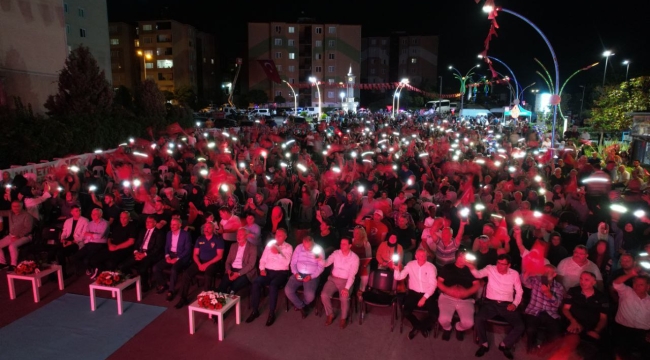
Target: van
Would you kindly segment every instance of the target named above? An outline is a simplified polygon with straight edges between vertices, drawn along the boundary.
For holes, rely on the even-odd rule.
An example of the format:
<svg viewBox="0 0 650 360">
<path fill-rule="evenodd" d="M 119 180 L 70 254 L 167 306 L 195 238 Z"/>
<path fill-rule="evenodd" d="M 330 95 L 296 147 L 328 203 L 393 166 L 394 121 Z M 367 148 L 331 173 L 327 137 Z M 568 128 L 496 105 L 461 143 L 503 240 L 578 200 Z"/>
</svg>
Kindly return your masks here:
<svg viewBox="0 0 650 360">
<path fill-rule="evenodd" d="M 303 111 L 307 112 L 307 116 L 317 116 L 320 112 L 320 108 L 318 107 L 307 107 L 303 109 L 305 110 Z"/>
<path fill-rule="evenodd" d="M 271 113 L 269 109 L 261 108 L 260 109 L 256 109 L 251 112 L 250 115 L 253 116 L 260 116 L 258 117 L 265 116 L 271 116 Z"/>
</svg>

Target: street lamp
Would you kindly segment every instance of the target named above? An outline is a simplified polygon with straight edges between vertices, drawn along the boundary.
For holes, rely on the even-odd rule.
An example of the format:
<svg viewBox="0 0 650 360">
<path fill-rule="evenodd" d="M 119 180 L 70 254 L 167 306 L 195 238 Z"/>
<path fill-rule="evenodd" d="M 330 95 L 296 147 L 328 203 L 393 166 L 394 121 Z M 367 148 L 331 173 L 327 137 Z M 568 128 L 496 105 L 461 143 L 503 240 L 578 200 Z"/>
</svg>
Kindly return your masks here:
<svg viewBox="0 0 650 360">
<path fill-rule="evenodd" d="M 439 80 L 439 97 L 438 101 L 439 105 L 438 107 L 439 117 L 441 114 L 441 107 L 442 101 L 441 103 L 442 97 L 442 81 L 443 77 L 442 76 L 438 76 Z"/>
<path fill-rule="evenodd" d="M 344 102 L 345 92 L 343 91 L 340 92 L 341 102 L 341 110 L 343 110 L 344 106 Z"/>
<path fill-rule="evenodd" d="M 317 89 L 318 99 L 319 108 L 318 111 L 318 121 L 320 121 L 322 108 L 322 103 L 320 91 L 316 77 L 312 76 L 310 78 L 309 76 L 309 81 L 313 84 L 315 84 Z"/>
<path fill-rule="evenodd" d="M 626 60 L 621 64 L 626 65 L 626 82 L 628 81 L 628 77 L 629 71 L 630 61 L 628 60 Z"/>
<path fill-rule="evenodd" d="M 297 97 L 295 92 L 293 88 L 290 83 L 289 83 L 285 80 L 282 81 L 287 84 L 291 90 L 293 94 L 294 98 L 294 116 L 298 115 L 297 114 Z"/>
<path fill-rule="evenodd" d="M 461 105 L 459 113 L 460 117 L 462 114 L 463 107 L 464 101 L 465 87 L 466 81 L 471 77 L 469 76 L 473 75 L 472 70 L 476 68 L 480 68 L 480 64 L 477 64 L 468 71 L 464 77 L 459 70 L 454 67 L 450 65 L 448 68 L 449 69 L 455 72 L 454 76 L 460 81 L 461 85 L 460 89 L 461 95 Z"/>
<path fill-rule="evenodd" d="M 602 55 L 607 58 L 606 59 L 604 72 L 603 79 L 603 84 L 602 82 L 603 87 L 605 86 L 605 82 L 607 70 L 608 62 L 609 57 L 615 55 L 614 53 L 608 50 L 606 51 L 604 51 Z"/>
<path fill-rule="evenodd" d="M 147 73 L 146 60 L 151 60 L 152 58 L 153 57 L 149 54 L 144 54 L 143 51 L 139 50 L 138 49 L 137 54 L 138 56 L 143 57 L 143 58 L 144 78 L 146 82 L 147 78 Z"/>
<path fill-rule="evenodd" d="M 403 79 L 402 79 L 398 85 L 393 97 L 393 119 L 395 116 L 395 101 L 397 97 L 397 101 L 398 99 L 397 107 L 399 107 L 399 95 L 404 87 L 405 86 L 409 83 L 409 80 L 405 78 Z"/>
<path fill-rule="evenodd" d="M 513 80 L 515 84 L 515 93 L 518 99 L 518 95 L 517 91 L 522 91 L 521 86 L 520 86 L 514 73 L 510 67 L 504 62 L 501 60 L 491 56 L 486 56 L 487 58 L 491 60 L 496 61 L 504 66 L 509 71 L 512 76 Z M 483 59 L 483 55 L 479 54 L 478 57 L 479 59 Z"/>
<path fill-rule="evenodd" d="M 583 90 L 581 101 L 580 114 L 580 120 L 582 124 L 582 116 L 584 101 L 584 99 L 586 87 L 587 86 L 581 85 L 580 86 Z"/>
<path fill-rule="evenodd" d="M 551 58 L 553 59 L 555 70 L 555 80 L 554 97 L 553 102 L 558 104 L 553 105 L 552 140 L 551 149 L 555 148 L 555 136 L 556 130 L 557 110 L 560 99 L 559 94 L 560 81 L 559 78 L 559 71 L 557 57 L 553 48 L 545 34 L 533 23 L 525 17 L 513 11 L 499 7 L 495 9 L 493 0 L 491 1 L 486 1 L 482 11 L 490 14 L 496 10 L 510 14 L 524 21 L 534 28 L 543 39 L 551 53 Z"/>
</svg>

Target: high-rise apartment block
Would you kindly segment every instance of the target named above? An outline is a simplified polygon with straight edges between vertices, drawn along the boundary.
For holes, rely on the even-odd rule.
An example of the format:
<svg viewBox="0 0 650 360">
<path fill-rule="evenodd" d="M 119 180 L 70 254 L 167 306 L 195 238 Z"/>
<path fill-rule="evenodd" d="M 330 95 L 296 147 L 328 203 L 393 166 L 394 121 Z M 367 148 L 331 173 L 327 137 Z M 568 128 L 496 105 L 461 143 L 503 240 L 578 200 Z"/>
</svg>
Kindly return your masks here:
<svg viewBox="0 0 650 360">
<path fill-rule="evenodd" d="M 91 53 L 98 63 L 100 70 L 104 70 L 107 81 L 112 81 L 111 62 L 111 56 L 109 42 L 108 17 L 106 0 L 64 0 L 63 4 L 66 40 L 69 51 L 81 45 L 88 47 Z"/>
<path fill-rule="evenodd" d="M 280 84 L 270 81 L 258 61 L 271 59 L 275 64 L 280 78 L 293 86 L 298 95 L 299 106 L 318 106 L 319 101 L 317 89 L 310 85 L 310 77 L 315 77 L 319 84 L 323 107 L 329 106 L 338 107 L 342 102 L 340 94 L 345 87 L 348 73 L 351 69 L 353 74 L 360 74 L 361 25 L 321 24 L 307 18 L 295 23 L 274 22 L 268 23 L 248 23 L 248 90 L 261 90 L 267 93 L 270 102 L 274 102 L 275 96 L 282 96 L 286 101 L 284 105 L 293 107 L 294 102 L 291 90 L 284 82 Z M 358 88 L 356 92 L 358 98 Z"/>
</svg>

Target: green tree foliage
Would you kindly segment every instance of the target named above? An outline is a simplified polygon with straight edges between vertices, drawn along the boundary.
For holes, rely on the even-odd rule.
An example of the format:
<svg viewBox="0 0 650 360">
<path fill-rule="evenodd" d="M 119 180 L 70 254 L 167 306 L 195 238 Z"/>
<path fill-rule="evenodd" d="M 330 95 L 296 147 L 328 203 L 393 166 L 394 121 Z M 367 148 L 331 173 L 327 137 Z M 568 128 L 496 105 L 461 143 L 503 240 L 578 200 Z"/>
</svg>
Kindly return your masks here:
<svg viewBox="0 0 650 360">
<path fill-rule="evenodd" d="M 97 61 L 92 56 L 88 48 L 80 45 L 70 53 L 59 76 L 58 89 L 57 94 L 49 96 L 44 106 L 48 110 L 47 114 L 53 117 L 71 115 L 88 115 L 109 113 L 113 100 L 113 91 L 105 77 L 104 71 L 100 71 Z"/>
<path fill-rule="evenodd" d="M 166 126 L 166 102 L 165 97 L 162 92 L 158 89 L 157 84 L 151 80 L 147 80 L 139 85 L 135 88 L 134 101 L 136 108 L 136 115 L 143 121 L 144 121 L 154 128 L 154 132 L 161 130 Z"/>
<path fill-rule="evenodd" d="M 268 102 L 268 97 L 267 93 L 262 90 L 256 89 L 249 91 L 247 95 L 249 101 L 254 103 L 257 104 L 264 104 Z"/>
<path fill-rule="evenodd" d="M 628 114 L 635 111 L 645 111 L 650 109 L 650 76 L 645 76 L 631 79 L 618 85 L 605 87 L 598 98 L 594 102 L 594 106 L 591 110 L 592 115 L 591 122 L 592 126 L 597 129 L 603 131 L 621 131 L 630 128 L 632 124 L 632 118 Z"/>
<path fill-rule="evenodd" d="M 286 101 L 286 100 L 283 96 L 279 95 L 277 96 L 275 96 L 274 101 L 276 103 L 285 103 Z"/>
<path fill-rule="evenodd" d="M 121 86 L 115 91 L 114 100 L 114 106 L 118 107 L 122 107 L 124 109 L 128 111 L 134 111 L 134 106 L 133 95 L 130 90 L 126 86 Z"/>
<path fill-rule="evenodd" d="M 183 106 L 187 106 L 191 108 L 196 109 L 197 103 L 197 96 L 192 87 L 190 86 L 181 86 L 175 90 L 174 94 L 174 98 L 178 103 L 179 105 Z"/>
</svg>

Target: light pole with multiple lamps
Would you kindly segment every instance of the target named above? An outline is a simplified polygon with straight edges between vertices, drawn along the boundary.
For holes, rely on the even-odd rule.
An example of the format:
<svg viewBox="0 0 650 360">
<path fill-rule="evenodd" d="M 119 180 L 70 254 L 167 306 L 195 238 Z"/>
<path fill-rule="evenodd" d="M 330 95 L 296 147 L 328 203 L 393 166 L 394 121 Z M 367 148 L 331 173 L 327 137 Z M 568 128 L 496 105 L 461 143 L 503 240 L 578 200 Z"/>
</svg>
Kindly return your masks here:
<svg viewBox="0 0 650 360">
<path fill-rule="evenodd" d="M 142 57 L 143 59 L 144 78 L 145 82 L 147 79 L 147 73 L 146 60 L 151 60 L 152 58 L 153 57 L 149 54 L 145 54 L 142 50 L 138 50 L 137 53 L 137 55 Z"/>
<path fill-rule="evenodd" d="M 625 80 L 627 83 L 628 79 L 629 71 L 630 61 L 628 60 L 624 60 L 622 64 L 626 66 L 626 76 Z"/>
<path fill-rule="evenodd" d="M 291 90 L 293 94 L 294 98 L 294 116 L 298 115 L 297 114 L 297 97 L 295 92 L 293 88 L 290 83 L 285 80 L 282 81 L 287 84 Z"/>
<path fill-rule="evenodd" d="M 316 78 L 317 77 L 312 76 L 308 78 L 311 83 L 316 85 L 318 97 L 318 102 L 319 106 L 318 113 L 318 121 L 320 121 L 322 109 L 322 101 L 318 82 Z"/>
<path fill-rule="evenodd" d="M 506 63 L 501 60 L 491 56 L 487 56 L 487 58 L 491 60 L 496 61 L 504 66 L 509 71 L 512 76 L 513 80 L 515 84 L 515 93 L 517 94 L 519 93 L 517 92 L 522 90 L 513 71 L 512 70 Z M 483 59 L 483 55 L 479 54 L 478 57 L 479 59 Z"/>
<path fill-rule="evenodd" d="M 480 68 L 480 64 L 477 64 L 468 71 L 464 77 L 459 70 L 454 67 L 450 65 L 448 68 L 450 70 L 455 71 L 454 77 L 455 76 L 460 81 L 461 85 L 460 89 L 461 95 L 461 104 L 459 114 L 462 118 L 462 113 L 464 102 L 464 98 L 465 92 L 466 82 L 473 73 L 471 72 L 476 68 Z"/>
<path fill-rule="evenodd" d="M 606 75 L 607 71 L 608 61 L 609 57 L 615 55 L 612 51 L 606 50 L 608 51 L 604 51 L 602 55 L 606 58 L 605 66 L 604 71 L 603 80 L 602 84 L 604 88 L 605 85 Z"/>
<path fill-rule="evenodd" d="M 398 85 L 393 97 L 393 109 L 392 107 L 393 112 L 392 117 L 395 118 L 395 101 L 397 97 L 397 105 L 399 108 L 399 96 L 401 92 L 402 89 L 409 83 L 409 79 L 403 78 Z"/>
</svg>

